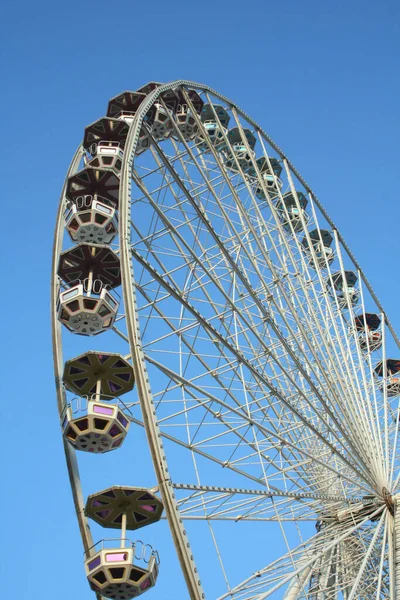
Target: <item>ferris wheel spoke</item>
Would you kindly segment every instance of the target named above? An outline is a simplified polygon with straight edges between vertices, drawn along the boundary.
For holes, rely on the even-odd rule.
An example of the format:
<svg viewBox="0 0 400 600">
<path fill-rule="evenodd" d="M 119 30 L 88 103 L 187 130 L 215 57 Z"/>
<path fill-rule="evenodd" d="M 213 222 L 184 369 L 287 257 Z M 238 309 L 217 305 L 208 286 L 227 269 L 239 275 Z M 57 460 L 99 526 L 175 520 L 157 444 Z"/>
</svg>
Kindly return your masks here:
<svg viewBox="0 0 400 600">
<path fill-rule="evenodd" d="M 265 483 L 263 476 L 257 477 L 239 468 L 234 465 L 220 459 L 214 455 L 206 452 L 200 448 L 193 446 L 181 439 L 170 434 L 166 430 L 161 430 L 161 435 L 164 439 L 169 441 L 207 460 L 220 466 L 221 468 L 226 469 L 253 483 L 257 483 L 264 487 Z M 130 416 L 131 422 L 142 427 L 144 426 L 143 421 L 133 416 Z"/>
<path fill-rule="evenodd" d="M 291 186 L 292 193 L 296 196 L 297 196 L 297 194 L 293 186 L 290 174 L 288 171 L 288 176 Z M 308 235 L 306 227 L 306 223 L 303 221 L 303 226 L 306 233 L 306 235 Z M 241 126 L 237 119 L 236 113 L 235 116 L 236 122 L 239 128 L 241 128 Z M 247 140 L 246 141 L 245 136 L 243 136 L 243 140 L 246 145 L 247 145 L 248 151 L 249 151 Z M 302 259 L 304 265 L 304 255 L 303 257 L 301 252 L 300 255 Z M 263 145 L 265 156 L 267 156 L 265 150 L 264 143 Z M 273 210 L 273 205 L 269 207 Z M 269 200 L 269 197 L 267 193 L 266 196 Z M 253 165 L 255 166 L 255 167 L 257 171 L 257 165 Z M 326 331 L 329 332 L 329 326 Z M 305 264 L 305 266 L 307 272 L 307 267 Z M 294 235 L 294 239 L 296 240 L 296 238 Z M 311 301 L 311 305 L 312 307 L 312 303 Z M 233 112 L 235 113 L 234 109 Z M 301 217 L 302 219 L 303 220 L 303 217 Z M 315 321 L 318 322 L 318 320 Z M 317 271 L 318 273 L 318 268 Z M 322 284 L 322 279 L 321 282 Z M 254 160 L 253 163 L 254 164 Z"/>
<path fill-rule="evenodd" d="M 295 469 L 297 463 L 306 458 L 311 464 L 319 465 L 324 472 L 332 472 L 337 476 L 356 486 L 357 489 L 364 489 L 368 494 L 369 488 L 358 479 L 354 479 L 342 469 L 337 469 L 336 466 L 323 459 L 323 456 L 316 454 L 312 454 L 300 445 L 292 443 L 282 434 L 278 433 L 257 420 L 250 418 L 243 408 L 235 408 L 194 383 L 185 379 L 177 373 L 173 372 L 164 365 L 147 356 L 147 361 L 154 365 L 176 383 L 181 385 L 184 384 L 186 388 L 186 392 L 197 402 L 199 397 L 203 408 L 207 410 L 213 418 L 217 418 L 223 426 L 222 435 L 226 436 L 232 433 L 238 434 L 236 430 L 233 432 L 229 425 L 228 414 L 235 416 L 234 424 L 237 425 L 237 419 L 255 427 L 266 440 L 268 448 L 271 443 L 280 451 L 281 448 L 290 449 L 292 453 L 289 457 L 285 454 L 285 449 L 282 455 L 282 459 L 290 468 Z M 226 414 L 222 414 L 207 405 L 214 403 L 219 407 L 226 410 Z M 249 440 L 246 445 L 252 447 L 253 441 Z M 270 464 L 271 461 L 266 457 L 266 464 Z M 204 402 L 204 397 L 209 398 L 208 403 Z M 303 479 L 303 474 L 301 474 L 299 482 Z M 195 447 L 200 447 L 197 443 Z"/>
<path fill-rule="evenodd" d="M 389 486 L 393 485 L 393 480 L 395 477 L 395 487 L 397 486 L 400 476 L 399 465 L 396 465 L 396 457 L 398 453 L 399 438 L 400 418 L 400 398 L 399 398 L 397 407 L 392 418 L 394 422 L 394 426 L 392 429 L 391 434 L 392 445 L 391 449 L 392 457 L 390 468 L 390 475 Z M 396 477 L 396 470 L 399 473 Z"/>
<path fill-rule="evenodd" d="M 290 172 L 287 171 L 288 176 L 291 187 L 292 192 L 294 196 L 298 196 L 295 190 L 291 179 Z M 250 150 L 247 141 L 243 135 L 243 142 L 247 145 L 248 151 Z M 301 217 L 303 221 L 303 226 L 305 231 L 307 231 L 306 227 L 306 223 L 304 222 L 303 217 Z M 312 300 L 313 299 L 309 298 L 310 302 L 309 301 L 308 306 L 313 306 Z M 241 128 L 240 124 L 235 115 L 236 122 L 239 128 Z M 300 251 L 300 255 L 304 264 L 304 257 Z M 290 258 L 295 266 L 295 262 L 293 260 L 293 253 Z M 327 327 L 327 331 L 328 333 L 331 327 Z M 253 159 L 253 163 L 256 169 L 258 167 L 254 164 L 254 160 Z M 270 207 L 273 212 L 273 206 L 270 205 Z M 349 378 L 352 384 L 352 377 Z M 307 266 L 305 265 L 306 273 L 307 271 Z M 292 280 L 289 280 L 290 285 L 292 282 Z M 318 322 L 318 319 L 315 319 L 315 322 Z M 294 238 L 297 242 L 295 235 Z M 363 404 L 360 405 L 363 407 Z M 267 196 L 268 199 L 268 193 Z M 254 201 L 254 196 L 253 199 Z M 301 215 L 301 210 L 300 213 Z M 321 282 L 322 284 L 322 279 Z"/>
<path fill-rule="evenodd" d="M 228 411 L 224 411 L 221 415 L 221 411 L 218 412 L 220 413 L 216 413 L 217 416 L 226 420 L 228 419 Z M 300 441 L 298 438 L 295 440 L 295 444 L 294 447 L 298 448 Z M 278 422 L 278 428 L 280 424 L 281 427 L 282 425 L 282 421 Z M 290 430 L 286 430 L 286 433 L 290 435 Z M 269 419 L 269 425 L 271 425 L 271 419 Z M 322 457 L 320 455 L 321 462 L 321 466 L 322 464 Z M 284 472 L 284 468 L 283 470 L 281 465 L 281 469 L 283 473 Z M 211 400 L 212 396 L 208 396 L 210 397 Z M 285 454 L 283 451 L 283 455 Z M 290 419 L 287 420 L 290 421 Z"/>
<path fill-rule="evenodd" d="M 348 354 L 350 361 L 345 361 L 352 365 L 351 373 L 357 374 L 356 366 L 353 360 L 352 351 L 349 344 L 352 341 L 346 333 L 346 329 L 349 325 L 340 312 L 336 297 L 336 302 L 338 313 L 340 316 L 338 320 L 342 330 L 342 336 L 338 335 L 337 337 L 340 345 L 342 344 L 342 338 L 345 343 L 345 347 L 343 347 L 343 355 Z M 364 363 L 361 356 L 358 341 L 355 335 L 355 329 L 353 325 L 350 329 L 353 331 L 354 338 L 353 342 L 364 387 L 366 386 L 366 380 L 363 367 Z M 360 402 L 357 393 L 354 397 L 357 411 L 366 416 L 367 414 L 364 402 Z M 290 183 L 293 194 L 295 194 L 295 192 L 291 175 L 287 165 L 287 161 L 284 161 L 285 167 Z M 329 264 L 325 265 L 328 275 L 329 282 L 332 280 L 332 273 Z M 323 282 L 320 269 L 319 269 L 317 260 L 316 271 L 319 277 L 321 286 Z M 305 228 L 309 246 L 311 250 L 314 254 L 314 249 L 311 243 L 310 236 Z M 335 235 L 337 252 L 340 259 L 341 255 L 339 244 Z M 315 221 L 317 224 L 317 219 L 311 197 L 311 204 L 315 217 Z M 368 418 L 363 421 L 367 424 L 371 423 Z M 326 306 L 331 310 L 330 303 Z M 342 272 L 343 274 L 343 264 L 341 261 Z M 334 318 L 332 318 L 332 323 L 335 324 Z M 352 313 L 351 307 L 349 306 L 350 313 Z M 356 381 L 358 381 L 353 377 L 350 378 Z M 358 387 L 358 392 L 360 392 L 359 385 Z"/>
<path fill-rule="evenodd" d="M 353 336 L 353 341 L 357 350 L 359 365 L 366 363 L 363 375 L 363 381 L 365 394 L 373 396 L 371 403 L 364 403 L 366 419 L 370 425 L 374 441 L 379 463 L 382 465 L 381 470 L 384 469 L 384 457 L 382 428 L 381 427 L 377 397 L 375 386 L 374 372 L 372 362 L 372 354 L 369 350 L 366 357 L 361 356 L 361 349 L 356 336 L 356 329 L 354 326 L 351 328 Z M 360 294 L 362 310 L 362 314 L 367 313 L 364 298 L 364 293 L 363 286 L 361 283 L 360 288 Z M 367 335 L 367 346 L 370 351 L 369 340 Z M 382 330 L 386 327 L 383 325 Z"/>
<path fill-rule="evenodd" d="M 356 376 L 354 380 L 359 392 L 360 393 L 355 395 L 357 406 L 362 408 L 358 411 L 365 417 L 361 421 L 364 425 L 365 434 L 363 435 L 367 441 L 371 435 L 364 435 L 370 433 L 365 429 L 370 422 L 365 404 L 362 399 L 361 385 L 359 380 Z M 365 392 L 369 395 L 370 391 L 366 383 L 365 365 L 365 361 L 362 359 L 359 345 L 355 339 L 355 348 L 357 348 L 359 369 L 362 375 Z M 336 231 L 333 231 L 336 242 L 337 253 L 341 269 L 342 276 L 344 277 L 344 267 L 342 254 L 338 240 Z M 352 370 L 356 373 L 357 371 L 353 354 L 350 350 L 350 342 L 347 337 L 347 343 L 349 360 L 352 366 Z M 382 477 L 382 466 L 381 466 L 379 475 Z M 373 377 L 371 372 L 372 385 L 374 385 Z M 351 315 L 352 311 L 351 306 L 348 306 Z M 376 445 L 371 444 L 371 448 Z M 366 450 L 369 453 L 368 447 Z M 363 313 L 366 312 L 364 308 Z M 330 276 L 332 280 L 331 274 Z"/>
<path fill-rule="evenodd" d="M 368 526 L 370 515 L 355 525 L 344 524 L 339 528 L 332 526 L 326 528 L 295 548 L 291 549 L 289 553 L 258 571 L 238 585 L 232 588 L 230 592 L 219 597 L 218 600 L 223 600 L 230 598 L 237 600 L 255 598 L 263 600 L 273 595 L 284 586 L 288 586 L 286 600 L 295 600 L 299 598 L 314 598 L 315 590 L 304 589 L 309 582 L 312 572 L 316 573 L 318 579 L 320 572 L 320 561 L 332 551 L 336 552 L 340 544 L 349 540 L 353 540 L 358 531 Z M 361 564 L 365 555 L 364 545 L 358 548 L 357 555 L 353 555 L 353 559 L 357 566 L 357 571 L 352 573 L 351 582 L 354 586 L 354 581 L 360 571 L 361 565 L 365 570 L 365 565 Z M 379 521 L 372 536 L 375 543 L 385 520 L 385 514 L 381 514 L 384 508 L 380 507 L 370 516 L 374 518 L 379 516 Z M 334 597 L 348 585 L 348 578 L 341 582 L 336 579 L 336 587 L 330 590 Z M 295 591 L 291 594 L 291 586 L 296 586 Z M 302 579 L 302 575 L 306 574 L 306 578 Z"/>
<path fill-rule="evenodd" d="M 193 316 L 205 331 L 207 336 L 212 339 L 217 338 L 218 342 L 227 349 L 232 356 L 239 362 L 247 367 L 248 370 L 255 380 L 261 383 L 275 395 L 285 406 L 291 410 L 300 421 L 327 445 L 333 449 L 333 446 L 323 437 L 312 423 L 276 388 L 271 383 L 250 361 L 246 359 L 243 353 L 231 344 L 191 305 L 184 299 L 183 294 L 179 292 L 175 286 L 173 287 L 157 272 L 148 263 L 136 250 L 132 249 L 132 253 L 136 260 L 151 274 L 155 281 L 165 289 L 171 297 L 179 301 L 185 308 L 188 313 Z M 329 424 L 323 419 L 318 410 L 311 406 L 311 408 L 322 422 L 323 426 L 329 428 Z M 336 450 L 343 460 L 352 468 L 354 468 L 349 461 L 341 453 Z"/>
<path fill-rule="evenodd" d="M 352 498 L 348 496 L 339 497 L 326 494 L 313 494 L 306 491 L 300 490 L 296 492 L 288 492 L 282 491 L 274 485 L 270 484 L 268 486 L 269 492 L 263 492 L 260 490 L 253 491 L 257 496 L 261 495 L 271 499 L 278 498 L 290 498 L 291 500 L 308 502 L 311 498 L 315 502 L 319 501 L 323 506 L 323 511 L 326 510 L 326 502 L 330 505 L 336 505 L 339 499 L 347 503 L 357 502 L 357 498 Z M 264 479 L 251 476 L 248 472 L 241 470 L 234 465 L 223 462 L 211 454 L 209 454 L 200 448 L 194 447 L 186 443 L 180 439 L 175 438 L 163 430 L 161 435 L 166 439 L 183 447 L 195 454 L 219 465 L 225 469 L 232 471 L 244 478 L 249 479 L 254 483 L 259 483 L 261 486 L 266 485 Z M 172 484 L 177 489 L 200 490 L 206 491 L 205 486 L 182 484 Z M 143 422 L 131 416 L 131 421 L 143 427 Z M 277 516 L 276 507 L 273 508 L 276 518 L 275 520 L 279 521 L 279 516 Z M 216 490 L 215 486 L 211 486 L 211 489 Z M 220 488 L 224 491 L 228 488 Z M 238 493 L 244 493 L 242 489 Z M 252 490 L 247 490 L 249 494 Z"/>
<path fill-rule="evenodd" d="M 240 239 L 236 234 L 236 238 L 239 242 L 240 244 Z M 233 190 L 233 193 L 237 194 L 236 193 L 237 190 Z M 246 269 L 242 269 L 244 273 L 245 271 L 246 273 Z M 259 258 L 261 257 L 256 257 Z M 192 195 L 193 197 L 193 194 Z M 248 272 L 248 269 L 247 270 Z"/>
<path fill-rule="evenodd" d="M 204 451 L 200 448 L 186 443 L 181 439 L 174 437 L 166 431 L 161 430 L 161 434 L 163 438 L 180 446 L 204 458 L 221 466 L 222 468 L 230 470 L 245 478 L 265 486 L 265 480 L 261 477 L 258 478 L 245 471 L 239 469 L 233 464 L 221 460 L 217 457 Z M 279 497 L 309 498 L 313 498 L 320 501 L 328 499 L 330 501 L 337 500 L 338 496 L 333 496 L 326 494 L 310 494 L 307 489 L 294 492 L 283 492 L 278 488 L 272 485 L 268 485 L 270 492 L 267 492 L 267 495 L 272 498 L 275 494 Z M 344 494 L 343 499 L 346 503 L 357 502 L 357 498 Z M 191 486 L 188 484 L 175 484 L 182 489 L 197 489 L 196 486 Z M 131 415 L 130 420 L 137 425 L 143 426 L 143 422 Z M 211 486 L 214 490 L 216 486 Z M 129 411 L 129 406 L 127 406 Z M 349 514 L 351 515 L 351 510 Z"/>
<path fill-rule="evenodd" d="M 351 507 L 352 503 L 360 503 L 360 499 L 326 494 L 320 494 L 301 492 L 268 491 L 245 489 L 220 488 L 212 486 L 180 484 L 174 483 L 173 485 L 177 492 L 187 490 L 188 495 L 178 494 L 178 504 L 183 519 L 196 520 L 231 520 L 237 522 L 252 520 L 261 521 L 317 521 L 322 514 L 330 514 L 333 520 L 338 512 L 342 515 L 344 506 Z"/>
<path fill-rule="evenodd" d="M 348 600 L 353 600 L 359 591 L 359 586 L 361 579 L 364 575 L 367 565 L 371 555 L 372 551 L 375 550 L 377 540 L 380 533 L 383 525 L 387 516 L 384 512 L 381 517 L 375 531 L 370 543 L 367 549 L 364 557 L 359 569 L 359 571 L 351 588 Z M 376 581 L 373 582 L 376 584 Z"/>
<path fill-rule="evenodd" d="M 381 600 L 382 594 L 386 594 L 388 598 L 389 586 L 388 578 L 389 579 L 388 561 L 389 559 L 388 546 L 389 524 L 389 517 L 386 513 L 381 551 L 379 566 L 377 570 L 377 576 L 376 591 L 375 600 Z"/>
</svg>

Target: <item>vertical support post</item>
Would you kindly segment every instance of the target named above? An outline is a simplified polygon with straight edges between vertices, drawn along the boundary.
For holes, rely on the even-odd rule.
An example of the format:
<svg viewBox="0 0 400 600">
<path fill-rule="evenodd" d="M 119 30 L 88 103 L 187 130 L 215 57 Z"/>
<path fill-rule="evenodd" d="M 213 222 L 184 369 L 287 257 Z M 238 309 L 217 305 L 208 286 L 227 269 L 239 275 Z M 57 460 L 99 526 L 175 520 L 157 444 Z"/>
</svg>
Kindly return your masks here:
<svg viewBox="0 0 400 600">
<path fill-rule="evenodd" d="M 92 292 L 93 282 L 93 272 L 92 268 L 89 272 L 88 277 L 87 289 L 87 293 L 88 297 L 90 297 Z"/>
<path fill-rule="evenodd" d="M 393 537 L 393 555 L 394 559 L 393 570 L 393 591 L 390 600 L 400 600 L 400 520 L 399 499 L 399 495 L 398 497 L 393 498 L 394 502 Z"/>
<path fill-rule="evenodd" d="M 96 386 L 95 401 L 98 402 L 99 402 L 101 398 L 100 399 L 101 391 L 101 379 L 97 380 Z"/>
<path fill-rule="evenodd" d="M 62 245 L 64 225 L 64 219 L 65 197 L 68 178 L 78 171 L 80 162 L 83 155 L 83 150 L 81 145 L 76 152 L 67 173 L 63 188 L 58 212 L 54 238 L 52 268 L 51 289 L 51 305 L 53 354 L 58 410 L 61 418 L 66 402 L 66 397 L 62 382 L 62 376 L 64 365 L 62 353 L 61 328 L 56 309 L 59 291 L 58 274 L 57 275 L 59 257 L 62 250 Z M 75 450 L 68 442 L 64 440 L 64 449 L 75 509 L 86 557 L 90 557 L 90 548 L 94 545 L 88 521 L 84 513 L 85 504 L 82 492 Z M 101 600 L 99 592 L 96 599 Z"/>
<path fill-rule="evenodd" d="M 304 592 L 308 584 L 312 574 L 312 566 L 309 566 L 302 571 L 296 578 L 295 577 L 286 592 L 283 600 L 297 600 Z"/>
<path fill-rule="evenodd" d="M 125 511 L 122 515 L 121 530 L 121 548 L 125 548 L 126 546 L 126 534 L 127 518 L 127 514 Z"/>
</svg>

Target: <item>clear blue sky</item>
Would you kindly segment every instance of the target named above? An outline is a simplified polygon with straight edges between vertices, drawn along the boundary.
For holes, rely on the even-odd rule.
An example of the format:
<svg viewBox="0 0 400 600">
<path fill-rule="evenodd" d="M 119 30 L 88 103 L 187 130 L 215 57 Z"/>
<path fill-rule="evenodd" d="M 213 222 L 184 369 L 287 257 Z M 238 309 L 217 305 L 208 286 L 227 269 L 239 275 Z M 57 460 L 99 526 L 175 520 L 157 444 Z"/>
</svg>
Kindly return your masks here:
<svg viewBox="0 0 400 600">
<path fill-rule="evenodd" d="M 71 499 L 58 426 L 52 368 L 49 306 L 49 288 L 52 239 L 58 200 L 66 170 L 86 125 L 104 114 L 108 99 L 125 89 L 133 89 L 150 80 L 166 81 L 183 78 L 206 83 L 231 98 L 257 120 L 288 155 L 318 195 L 359 260 L 399 331 L 398 271 L 395 266 L 399 253 L 399 78 L 399 4 L 394 0 L 325 0 L 283 0 L 277 3 L 266 0 L 189 2 L 76 0 L 61 2 L 29 2 L 16 0 L 3 6 L 0 29 L 2 52 L 1 84 L 2 134 L 2 262 L 3 266 L 2 329 L 2 493 L 0 497 L 2 521 L 2 597 L 18 596 L 19 600 L 91 598 L 83 573 L 81 547 Z M 167 589 L 165 581 L 147 597 L 162 600 L 185 598 Z M 164 525 L 143 537 L 160 546 L 156 539 L 167 530 Z M 120 485 L 128 468 L 126 464 L 117 466 Z"/>
</svg>

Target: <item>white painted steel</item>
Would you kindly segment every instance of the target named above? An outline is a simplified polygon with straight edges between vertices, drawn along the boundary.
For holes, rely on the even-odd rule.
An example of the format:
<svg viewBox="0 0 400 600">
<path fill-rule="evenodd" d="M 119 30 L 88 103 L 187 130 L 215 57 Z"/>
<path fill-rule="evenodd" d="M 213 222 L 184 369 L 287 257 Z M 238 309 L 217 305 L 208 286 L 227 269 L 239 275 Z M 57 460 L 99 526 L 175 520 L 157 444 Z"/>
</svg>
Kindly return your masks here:
<svg viewBox="0 0 400 600">
<path fill-rule="evenodd" d="M 374 370 L 378 362 L 399 349 L 399 340 L 364 274 L 321 204 L 290 162 L 259 126 L 234 104 L 206 86 L 186 81 L 163 85 L 148 94 L 131 122 L 122 165 L 119 203 L 120 247 L 124 308 L 113 329 L 129 346 L 126 353 L 132 360 L 141 415 L 132 407 L 131 422 L 145 428 L 159 488 L 190 599 L 213 597 L 247 600 L 273 598 L 321 600 L 400 597 L 399 545 L 391 495 L 396 495 L 400 472 L 397 452 L 399 399 L 389 398 L 384 383 L 380 391 Z M 253 564 L 258 570 L 248 577 L 231 572 L 214 527 L 219 520 L 233 523 L 278 523 L 286 553 L 265 566 Z M 202 586 L 184 522 L 207 522 L 225 591 Z M 202 135 L 193 139 L 183 135 L 161 97 L 164 92 L 179 87 Z M 353 317 L 366 311 L 382 314 L 382 349 L 362 351 Z M 150 149 L 136 157 L 134 153 L 147 111 L 155 102 L 169 118 L 167 141 L 157 129 L 157 141 L 148 129 Z M 266 200 L 256 198 L 254 178 L 247 177 L 214 105 L 223 104 L 230 116 L 230 127 L 236 127 Z M 222 134 L 218 148 L 207 142 L 207 133 L 186 91 L 194 88 L 209 105 Z M 315 228 L 332 230 L 334 261 L 316 256 L 309 232 Z M 358 301 L 353 307 L 344 284 L 343 301 L 334 292 L 334 274 L 351 270 L 357 275 Z M 79 498 L 79 477 L 76 467 L 71 481 L 85 549 L 90 535 Z M 276 183 L 273 199 L 255 160 L 262 154 Z M 293 226 L 283 197 L 291 192 L 299 218 Z M 54 337 L 59 378 L 62 370 L 59 327 L 54 321 Z M 318 533 L 303 541 L 306 522 L 318 522 Z M 251 128 L 257 142 L 254 155 L 243 130 Z M 56 235 L 54 266 L 61 249 L 61 220 Z M 212 485 L 212 475 L 218 466 L 226 484 Z M 279 179 L 272 171 L 271 158 L 279 160 L 283 169 Z M 177 453 L 190 457 L 191 468 L 181 466 Z M 195 552 L 202 563 L 201 548 L 193 539 Z M 164 443 L 175 444 L 176 452 L 166 451 Z M 309 201 L 303 212 L 300 193 Z M 223 163 L 230 156 L 229 170 Z"/>
</svg>

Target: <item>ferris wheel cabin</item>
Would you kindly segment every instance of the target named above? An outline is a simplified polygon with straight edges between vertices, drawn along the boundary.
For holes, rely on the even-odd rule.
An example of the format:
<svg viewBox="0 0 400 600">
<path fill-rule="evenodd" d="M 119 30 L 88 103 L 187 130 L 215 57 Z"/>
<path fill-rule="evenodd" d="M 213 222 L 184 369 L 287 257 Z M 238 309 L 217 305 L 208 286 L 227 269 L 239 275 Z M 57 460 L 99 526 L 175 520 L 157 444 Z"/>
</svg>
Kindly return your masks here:
<svg viewBox="0 0 400 600">
<path fill-rule="evenodd" d="M 126 530 L 136 530 L 156 522 L 160 520 L 163 510 L 163 505 L 160 499 L 151 492 L 145 488 L 114 486 L 89 496 L 86 503 L 85 512 L 87 516 L 106 528 L 120 529 L 121 535 L 119 548 L 116 544 L 116 540 L 103 540 L 90 549 L 90 556 L 85 559 L 86 574 L 91 588 L 108 598 L 119 600 L 126 600 L 137 597 L 155 585 L 158 574 L 159 559 L 156 551 L 139 541 L 132 543 L 126 536 Z"/>
<path fill-rule="evenodd" d="M 168 90 L 162 94 L 150 108 L 145 117 L 145 121 L 153 138 L 157 141 L 162 141 L 166 139 L 171 135 L 173 127 L 172 119 L 178 104 L 178 98 L 173 90 Z M 159 86 L 155 82 L 151 82 L 137 91 L 142 92 L 149 93 L 150 89 L 155 89 Z"/>
<path fill-rule="evenodd" d="M 121 159 L 124 148 L 129 129 L 129 126 L 124 122 L 118 119 L 103 117 L 86 127 L 83 142 L 83 146 L 87 153 L 94 157 L 102 154 L 107 156 L 113 156 L 119 154 Z"/>
<path fill-rule="evenodd" d="M 278 191 L 282 189 L 283 183 L 279 178 L 282 171 L 282 167 L 278 161 L 278 160 L 272 157 L 268 159 L 264 156 L 257 159 L 256 163 L 269 197 L 272 199 L 278 195 Z M 265 201 L 266 197 L 263 186 L 260 185 L 256 170 L 252 165 L 248 170 L 248 177 L 255 185 L 255 193 L 258 199 Z"/>
<path fill-rule="evenodd" d="M 386 387 L 387 397 L 395 397 L 400 396 L 400 360 L 388 358 L 384 361 L 382 361 L 375 367 L 375 372 L 378 376 L 383 378 L 382 385 Z"/>
<path fill-rule="evenodd" d="M 58 275 L 66 284 L 73 284 L 64 291 L 60 291 L 57 307 L 58 318 L 71 332 L 87 336 L 95 335 L 113 327 L 120 303 L 109 291 L 120 284 L 120 266 L 118 256 L 106 245 L 99 245 L 81 244 L 62 253 L 59 260 Z"/>
<path fill-rule="evenodd" d="M 248 150 L 239 128 L 235 127 L 228 132 L 228 141 L 231 146 L 224 146 L 225 164 L 226 168 L 237 173 L 240 169 L 245 173 L 247 173 L 252 165 L 252 160 L 255 156 L 254 148 L 256 143 L 256 138 L 249 129 L 244 129 L 243 132 L 250 150 Z"/>
<path fill-rule="evenodd" d="M 208 142 L 217 149 L 220 149 L 225 144 L 224 135 L 227 135 L 227 130 L 230 118 L 226 110 L 222 106 L 218 105 L 211 106 L 210 104 L 205 104 L 202 109 L 201 114 L 201 118 L 207 138 L 206 142 L 203 132 L 199 132 L 199 137 L 197 138 L 199 146 L 205 153 L 210 152 Z"/>
<path fill-rule="evenodd" d="M 118 224 L 116 211 L 114 206 L 98 197 L 86 196 L 75 197 L 75 203 L 70 206 L 65 213 L 65 226 L 72 240 L 77 243 L 83 243 L 110 244 L 116 236 L 118 232 Z"/>
<path fill-rule="evenodd" d="M 357 331 L 360 348 L 365 352 L 372 352 L 378 350 L 382 345 L 382 335 L 378 328 L 380 327 L 381 321 L 380 317 L 376 314 L 368 313 L 364 313 L 355 317 L 354 322 Z"/>
<path fill-rule="evenodd" d="M 144 547 L 141 541 L 135 542 L 125 539 L 124 547 L 112 547 L 115 541 L 105 539 L 98 543 L 95 548 L 98 551 L 85 561 L 86 574 L 91 589 L 100 593 L 105 597 L 117 600 L 128 600 L 138 597 L 157 583 L 159 561 L 158 554 L 149 544 Z M 107 541 L 111 547 L 106 548 Z"/>
<path fill-rule="evenodd" d="M 355 286 L 357 281 L 357 275 L 352 271 L 344 271 L 344 278 L 342 272 L 337 272 L 332 275 L 333 287 L 329 279 L 328 284 L 329 290 L 332 296 L 337 298 L 339 303 L 339 307 L 343 309 L 348 308 L 348 303 L 350 306 L 354 306 L 358 303 L 359 295 Z"/>
<path fill-rule="evenodd" d="M 72 332 L 77 334 L 89 336 L 98 334 L 112 327 L 118 311 L 119 303 L 105 287 L 98 280 L 93 282 L 89 289 L 87 285 L 81 284 L 76 285 L 63 292 L 60 293 L 58 306 L 58 315 L 59 321 L 67 327 Z"/>
<path fill-rule="evenodd" d="M 306 224 L 309 219 L 306 209 L 308 201 L 302 192 L 296 192 L 297 200 L 292 192 L 288 192 L 283 197 L 283 202 L 279 198 L 276 204 L 276 206 L 279 216 L 279 218 L 285 230 L 289 232 L 292 230 L 297 233 L 303 229 L 302 217 Z"/>
<path fill-rule="evenodd" d="M 66 194 L 67 199 L 76 204 L 76 199 L 85 196 L 99 197 L 115 206 L 118 204 L 119 184 L 119 175 L 112 169 L 100 169 L 87 166 L 75 174 L 68 178 Z"/>
<path fill-rule="evenodd" d="M 196 136 L 199 130 L 194 114 L 200 115 L 204 104 L 204 102 L 196 91 L 192 90 L 187 91 L 188 101 L 181 90 L 176 92 L 178 102 L 175 113 L 176 124 L 181 134 L 185 141 L 193 140 Z M 173 133 L 173 137 L 179 140 L 179 136 L 175 133 Z M 192 105 L 194 110 L 190 109 L 190 104 Z"/>
<path fill-rule="evenodd" d="M 108 404 L 98 401 L 96 397 L 88 401 L 86 410 L 78 410 L 74 411 L 73 403 L 69 404 L 65 412 L 65 416 L 62 421 L 62 425 L 64 438 L 78 450 L 97 454 L 111 451 L 119 448 L 122 444 L 129 430 L 130 422 L 119 406 Z"/>
<path fill-rule="evenodd" d="M 124 440 L 129 429 L 130 422 L 120 406 L 119 400 L 115 404 L 115 399 L 132 390 L 134 386 L 134 376 L 132 367 L 120 354 L 108 353 L 88 352 L 65 362 L 63 381 L 66 388 L 78 395 L 66 408 L 61 420 L 64 438 L 78 450 L 94 453 L 104 453 L 120 447 Z"/>
<path fill-rule="evenodd" d="M 333 238 L 330 232 L 326 230 L 315 229 L 309 232 L 310 243 L 305 236 L 302 241 L 302 245 L 309 261 L 311 267 L 315 268 L 315 264 L 322 268 L 326 268 L 334 261 L 334 252 L 331 246 Z M 313 252 L 310 250 L 312 246 Z"/>
<path fill-rule="evenodd" d="M 138 109 L 145 98 L 146 94 L 136 91 L 126 91 L 112 98 L 108 103 L 107 116 L 125 121 L 129 125 L 132 123 Z"/>
</svg>

